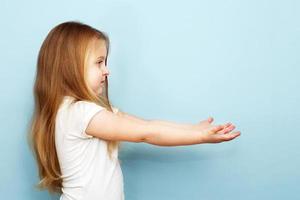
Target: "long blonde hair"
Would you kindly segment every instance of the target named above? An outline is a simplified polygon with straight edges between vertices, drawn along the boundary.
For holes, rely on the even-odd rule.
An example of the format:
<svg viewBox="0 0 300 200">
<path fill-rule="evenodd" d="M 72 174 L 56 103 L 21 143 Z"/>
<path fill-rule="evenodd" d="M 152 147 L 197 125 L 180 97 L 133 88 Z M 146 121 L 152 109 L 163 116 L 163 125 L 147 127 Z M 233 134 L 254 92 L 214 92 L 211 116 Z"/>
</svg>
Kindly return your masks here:
<svg viewBox="0 0 300 200">
<path fill-rule="evenodd" d="M 62 101 L 64 96 L 68 95 L 74 97 L 75 102 L 83 100 L 90 101 L 104 107 L 109 111 L 113 112 L 108 96 L 108 79 L 105 80 L 105 85 L 103 94 L 99 95 L 93 93 L 91 88 L 86 83 L 86 59 L 90 43 L 95 39 L 100 39 L 105 41 L 108 56 L 109 48 L 109 38 L 105 33 L 83 23 L 74 21 L 60 23 L 50 31 L 43 42 L 38 55 L 36 76 L 33 90 L 35 103 L 34 110 L 30 123 L 29 134 L 29 143 L 37 162 L 39 173 L 40 181 L 37 185 L 38 188 L 48 190 L 52 193 L 54 192 L 61 193 L 62 184 L 61 173 L 55 146 L 55 120 L 58 108 Z M 109 156 L 111 157 L 114 150 L 119 147 L 119 142 L 115 141 L 107 141 Z M 107 65 L 107 56 L 105 62 Z"/>
</svg>

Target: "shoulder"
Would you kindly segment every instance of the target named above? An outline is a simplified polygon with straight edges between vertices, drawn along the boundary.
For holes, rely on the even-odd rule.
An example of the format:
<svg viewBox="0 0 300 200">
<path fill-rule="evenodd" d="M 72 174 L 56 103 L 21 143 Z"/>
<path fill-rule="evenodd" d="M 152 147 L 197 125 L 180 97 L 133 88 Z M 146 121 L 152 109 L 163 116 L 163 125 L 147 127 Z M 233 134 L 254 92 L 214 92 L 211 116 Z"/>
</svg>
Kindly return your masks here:
<svg viewBox="0 0 300 200">
<path fill-rule="evenodd" d="M 99 105 L 93 102 L 87 101 L 78 101 L 71 104 L 70 105 L 69 110 L 70 108 L 70 113 L 75 117 L 82 121 L 89 120 L 93 115 L 102 110 L 106 110 L 106 108 Z"/>
<path fill-rule="evenodd" d="M 106 110 L 106 108 L 101 106 L 96 103 L 88 101 L 74 101 L 70 99 L 65 99 L 58 112 L 57 118 L 59 127 L 64 127 L 64 130 L 68 130 L 68 132 L 71 132 L 76 135 L 81 137 L 85 137 L 87 136 L 83 133 L 90 120 L 95 114 L 101 111 Z"/>
<path fill-rule="evenodd" d="M 94 102 L 88 101 L 76 101 L 78 102 L 73 102 L 71 105 L 72 108 L 73 106 L 73 109 L 78 109 L 80 111 L 85 111 L 91 109 L 106 109 L 102 106 L 101 106 Z"/>
<path fill-rule="evenodd" d="M 78 112 L 85 112 L 89 110 L 100 109 L 106 109 L 102 106 L 101 106 L 94 102 L 83 100 L 75 101 L 75 99 L 73 97 L 67 96 L 65 97 L 64 97 L 62 102 L 61 107 L 66 108 L 65 110 L 67 111 Z"/>
</svg>

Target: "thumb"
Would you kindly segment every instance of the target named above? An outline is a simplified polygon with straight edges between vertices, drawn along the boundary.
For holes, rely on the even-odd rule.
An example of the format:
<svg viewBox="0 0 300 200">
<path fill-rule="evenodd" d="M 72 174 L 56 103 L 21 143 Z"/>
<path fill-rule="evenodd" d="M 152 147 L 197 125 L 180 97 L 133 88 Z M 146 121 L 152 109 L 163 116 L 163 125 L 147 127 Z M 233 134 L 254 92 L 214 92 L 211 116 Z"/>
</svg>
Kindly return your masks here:
<svg viewBox="0 0 300 200">
<path fill-rule="evenodd" d="M 207 121 L 209 122 L 207 123 L 212 123 L 214 119 L 213 117 L 208 117 Z"/>
<path fill-rule="evenodd" d="M 224 128 L 223 127 L 222 125 L 218 125 L 216 126 L 211 128 L 210 132 L 212 133 L 216 133 Z"/>
</svg>

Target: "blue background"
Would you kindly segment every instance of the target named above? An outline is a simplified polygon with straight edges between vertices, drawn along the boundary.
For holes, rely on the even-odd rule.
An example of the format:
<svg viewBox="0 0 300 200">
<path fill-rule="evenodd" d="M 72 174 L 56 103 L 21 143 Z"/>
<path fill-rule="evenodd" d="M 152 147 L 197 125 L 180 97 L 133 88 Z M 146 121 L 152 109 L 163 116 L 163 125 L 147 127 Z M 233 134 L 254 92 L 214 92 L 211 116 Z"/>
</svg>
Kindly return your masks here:
<svg viewBox="0 0 300 200">
<path fill-rule="evenodd" d="M 149 1 L 132 0 L 116 1 L 32 1 L 1 0 L 0 23 L 1 28 L 0 49 L 1 136 L 0 189 L 1 199 L 20 199 L 24 200 L 57 199 L 59 198 L 34 189 L 33 185 L 37 183 L 37 169 L 31 153 L 26 142 L 26 129 L 33 110 L 33 101 L 32 90 L 36 66 L 37 54 L 42 42 L 50 30 L 59 23 L 71 20 L 78 20 L 93 26 L 108 33 L 112 47 L 109 59 L 110 79 L 110 96 L 111 102 L 125 112 L 147 119 L 158 119 L 186 123 L 196 123 L 210 116 L 214 117 L 216 123 L 233 122 L 243 134 L 235 140 L 226 143 L 168 147 L 157 146 L 144 143 L 123 143 L 120 156 L 124 178 L 126 200 L 133 200 L 205 200 L 300 199 L 299 189 L 300 175 L 300 135 L 299 131 L 300 113 L 299 105 L 300 99 L 299 89 L 300 61 L 300 3 L 296 0 L 275 1 L 267 0 L 256 0 L 166 1 L 153 0 Z"/>
</svg>

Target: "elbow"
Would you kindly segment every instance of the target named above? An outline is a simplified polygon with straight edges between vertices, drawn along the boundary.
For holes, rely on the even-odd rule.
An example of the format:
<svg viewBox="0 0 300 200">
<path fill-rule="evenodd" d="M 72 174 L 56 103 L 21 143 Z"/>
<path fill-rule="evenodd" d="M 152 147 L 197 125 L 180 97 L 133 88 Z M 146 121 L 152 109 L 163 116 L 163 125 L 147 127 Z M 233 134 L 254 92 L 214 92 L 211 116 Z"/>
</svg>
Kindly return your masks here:
<svg viewBox="0 0 300 200">
<path fill-rule="evenodd" d="M 145 122 L 143 126 L 143 130 L 140 138 L 140 142 L 149 143 L 150 143 L 151 139 L 153 136 L 153 127 L 152 127 L 153 125 L 150 120 L 149 120 L 145 121 Z"/>
</svg>

